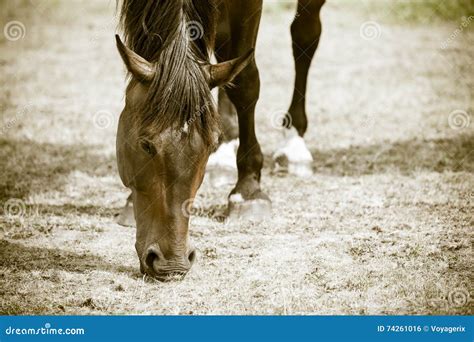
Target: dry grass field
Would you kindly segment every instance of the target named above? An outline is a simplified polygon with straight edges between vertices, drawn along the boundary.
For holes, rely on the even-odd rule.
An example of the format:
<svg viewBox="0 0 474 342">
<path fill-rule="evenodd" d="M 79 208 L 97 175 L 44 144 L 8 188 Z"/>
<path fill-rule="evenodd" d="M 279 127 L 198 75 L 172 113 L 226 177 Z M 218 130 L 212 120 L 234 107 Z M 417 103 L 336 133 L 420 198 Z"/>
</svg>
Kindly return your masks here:
<svg viewBox="0 0 474 342">
<path fill-rule="evenodd" d="M 0 47 L 0 167 L 0 314 L 473 314 L 474 112 L 474 20 L 471 13 L 446 19 L 424 15 L 422 21 L 397 19 L 396 8 L 370 10 L 370 0 L 361 1 L 359 7 L 346 0 L 329 0 L 322 12 L 324 33 L 310 75 L 308 109 L 310 124 L 306 139 L 315 161 L 315 174 L 307 179 L 271 175 L 270 159 L 283 133 L 272 125 L 273 115 L 287 109 L 292 91 L 293 67 L 289 26 L 294 14 L 294 1 L 266 1 L 257 50 L 262 86 L 261 97 L 257 110 L 257 131 L 266 159 L 261 186 L 273 199 L 273 214 L 261 223 L 226 222 L 222 217 L 231 186 L 216 188 L 205 181 L 198 194 L 196 215 L 191 220 L 191 238 L 198 250 L 197 262 L 184 280 L 163 283 L 141 276 L 134 246 L 136 230 L 117 225 L 114 220 L 128 194 L 119 179 L 115 161 L 115 135 L 118 116 L 124 103 L 125 71 L 114 44 L 115 1 L 2 0 Z"/>
</svg>

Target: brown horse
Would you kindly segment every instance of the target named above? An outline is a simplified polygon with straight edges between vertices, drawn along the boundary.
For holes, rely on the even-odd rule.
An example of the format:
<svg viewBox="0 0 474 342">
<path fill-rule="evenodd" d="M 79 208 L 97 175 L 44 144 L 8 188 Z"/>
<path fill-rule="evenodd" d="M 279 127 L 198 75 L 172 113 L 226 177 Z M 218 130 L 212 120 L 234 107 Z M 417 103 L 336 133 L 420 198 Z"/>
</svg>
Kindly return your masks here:
<svg viewBox="0 0 474 342">
<path fill-rule="evenodd" d="M 220 142 L 236 138 L 230 132 L 236 132 L 225 125 L 226 119 L 236 111 L 238 118 L 239 145 L 237 153 L 238 180 L 229 197 L 229 211 L 243 216 L 257 212 L 269 212 L 271 208 L 269 197 L 259 188 L 263 157 L 255 132 L 254 114 L 260 88 L 258 70 L 253 53 L 256 41 L 262 8 L 262 0 L 122 0 L 121 16 L 127 47 L 116 36 L 118 49 L 131 77 L 126 92 L 126 104 L 120 118 L 117 136 L 117 157 L 119 172 L 123 183 L 133 191 L 130 198 L 137 227 L 136 246 L 142 272 L 161 279 L 171 274 L 187 274 L 195 258 L 195 252 L 189 242 L 189 216 L 183 209 L 195 195 L 203 179 L 208 158 Z M 293 125 L 302 138 L 307 126 L 304 102 L 308 69 L 317 46 L 321 29 L 319 12 L 324 0 L 299 0 L 297 14 L 291 28 L 296 69 L 295 93 L 289 110 Z M 213 87 L 220 87 L 219 111 L 215 108 L 211 93 Z M 210 57 L 213 52 L 219 63 L 211 65 Z M 291 162 L 290 155 L 285 162 Z M 224 87 L 231 82 L 232 86 Z"/>
</svg>

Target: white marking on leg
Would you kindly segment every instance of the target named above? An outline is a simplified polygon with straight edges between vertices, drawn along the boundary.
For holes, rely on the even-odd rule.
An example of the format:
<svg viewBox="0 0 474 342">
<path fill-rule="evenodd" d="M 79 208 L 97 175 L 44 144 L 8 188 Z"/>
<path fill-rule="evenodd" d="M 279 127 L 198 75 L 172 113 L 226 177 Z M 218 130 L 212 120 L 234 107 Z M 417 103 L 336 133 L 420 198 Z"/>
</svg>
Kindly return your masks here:
<svg viewBox="0 0 474 342">
<path fill-rule="evenodd" d="M 214 187 L 218 187 L 230 184 L 236 184 L 237 176 L 236 151 L 239 143 L 237 138 L 229 142 L 221 144 L 217 150 L 217 151 L 210 155 L 206 169 L 206 176 Z"/>
<path fill-rule="evenodd" d="M 229 201 L 233 203 L 239 203 L 244 201 L 242 195 L 239 193 L 234 193 L 236 194 L 232 194 L 229 198 Z"/>
<path fill-rule="evenodd" d="M 273 155 L 273 159 L 276 160 L 280 157 L 285 156 L 288 161 L 288 173 L 303 177 L 312 175 L 312 171 L 311 166 L 313 162 L 313 158 L 303 138 L 299 136 L 295 128 L 293 127 L 288 130 L 285 130 L 285 140 L 281 146 Z"/>
<path fill-rule="evenodd" d="M 215 152 L 210 155 L 207 166 L 209 168 L 213 167 L 217 167 L 230 168 L 235 170 L 237 169 L 236 158 L 236 151 L 238 147 L 239 143 L 238 139 L 235 139 L 226 143 L 222 143 Z"/>
</svg>

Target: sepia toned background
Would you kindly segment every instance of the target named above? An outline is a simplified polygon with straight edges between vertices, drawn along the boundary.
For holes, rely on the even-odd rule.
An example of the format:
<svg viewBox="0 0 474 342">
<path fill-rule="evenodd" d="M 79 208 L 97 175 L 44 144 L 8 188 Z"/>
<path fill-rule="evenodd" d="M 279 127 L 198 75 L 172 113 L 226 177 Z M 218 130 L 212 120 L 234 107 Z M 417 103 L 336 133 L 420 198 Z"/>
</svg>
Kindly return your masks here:
<svg viewBox="0 0 474 342">
<path fill-rule="evenodd" d="M 273 201 L 273 216 L 258 224 L 227 222 L 223 217 L 230 187 L 214 188 L 206 181 L 199 191 L 191 224 L 191 238 L 199 252 L 196 264 L 183 281 L 164 283 L 141 277 L 134 248 L 135 230 L 117 225 L 114 218 L 129 196 L 118 176 L 115 160 L 115 131 L 124 100 L 125 72 L 113 41 L 117 22 L 115 1 L 0 0 L 0 215 L 0 314 L 473 314 L 474 126 L 473 122 L 474 68 L 474 6 L 472 1 L 424 0 L 411 1 L 367 0 L 329 0 L 322 11 L 323 34 L 309 77 L 308 104 L 309 128 L 305 138 L 315 160 L 315 175 L 306 179 L 272 176 L 269 160 L 283 134 L 277 124 L 289 105 L 294 74 L 289 26 L 295 13 L 295 1 L 265 0 L 256 55 L 263 86 L 257 110 L 257 131 L 266 159 L 261 185 Z"/>
</svg>

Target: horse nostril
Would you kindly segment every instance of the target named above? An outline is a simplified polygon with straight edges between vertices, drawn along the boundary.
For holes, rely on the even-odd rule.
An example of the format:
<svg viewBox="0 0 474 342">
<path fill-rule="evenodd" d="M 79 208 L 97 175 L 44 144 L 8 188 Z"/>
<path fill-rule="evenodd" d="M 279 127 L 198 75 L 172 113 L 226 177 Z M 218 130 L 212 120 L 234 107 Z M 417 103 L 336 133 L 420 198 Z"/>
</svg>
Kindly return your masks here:
<svg viewBox="0 0 474 342">
<path fill-rule="evenodd" d="M 188 258 L 189 262 L 192 264 L 194 263 L 196 256 L 196 252 L 197 251 L 193 250 L 189 253 Z"/>
<path fill-rule="evenodd" d="M 164 257 L 160 250 L 155 247 L 152 247 L 147 250 L 147 254 L 144 258 L 143 263 L 146 269 L 145 272 L 159 280 L 166 280 L 168 276 L 178 275 L 183 276 L 188 272 L 196 258 L 196 253 L 194 249 L 189 252 L 187 256 L 188 263 L 185 258 L 183 261 L 183 256 L 179 257 L 178 256 L 168 259 Z"/>
<path fill-rule="evenodd" d="M 145 264 L 151 269 L 153 269 L 153 264 L 160 259 L 158 255 L 154 252 L 149 252 L 147 256 L 146 255 Z"/>
</svg>

